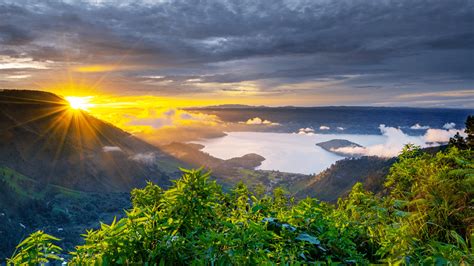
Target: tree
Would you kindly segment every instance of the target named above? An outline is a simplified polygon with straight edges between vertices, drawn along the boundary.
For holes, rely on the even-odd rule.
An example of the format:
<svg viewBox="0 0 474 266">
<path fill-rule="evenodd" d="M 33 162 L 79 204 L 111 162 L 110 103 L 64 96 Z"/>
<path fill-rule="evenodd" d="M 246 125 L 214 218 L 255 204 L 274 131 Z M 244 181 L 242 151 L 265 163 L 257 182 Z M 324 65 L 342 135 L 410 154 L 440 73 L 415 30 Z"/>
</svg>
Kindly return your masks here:
<svg viewBox="0 0 474 266">
<path fill-rule="evenodd" d="M 471 116 L 468 116 L 466 121 L 465 123 L 466 127 L 465 132 L 467 135 L 466 140 L 467 144 L 471 149 L 474 148 L 474 115 L 469 115 Z"/>
<path fill-rule="evenodd" d="M 468 149 L 469 145 L 468 147 L 466 140 L 461 136 L 459 132 L 457 132 L 449 141 L 449 145 L 452 146 L 456 147 L 459 149 L 463 150 Z"/>
<path fill-rule="evenodd" d="M 47 234 L 42 231 L 37 231 L 28 237 L 20 243 L 17 247 L 18 252 L 12 256 L 12 258 L 8 259 L 8 264 L 17 265 L 37 265 L 47 263 L 51 260 L 53 261 L 58 260 L 63 260 L 56 254 L 61 253 L 62 249 L 51 242 L 55 241 L 59 241 L 59 239 Z"/>
<path fill-rule="evenodd" d="M 449 140 L 449 145 L 457 148 L 462 150 L 469 149 L 474 149 L 474 117 L 473 115 L 469 115 L 466 120 L 465 125 L 466 127 L 464 132 L 467 134 L 466 138 L 462 137 L 457 131 L 456 135 Z"/>
</svg>

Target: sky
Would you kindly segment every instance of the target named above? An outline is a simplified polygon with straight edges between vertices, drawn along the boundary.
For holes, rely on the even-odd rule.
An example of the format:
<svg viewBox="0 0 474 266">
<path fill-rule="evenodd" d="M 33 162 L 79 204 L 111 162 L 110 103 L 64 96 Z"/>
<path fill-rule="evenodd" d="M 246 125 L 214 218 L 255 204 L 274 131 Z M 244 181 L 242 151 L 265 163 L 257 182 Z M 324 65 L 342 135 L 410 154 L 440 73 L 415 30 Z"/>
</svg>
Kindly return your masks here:
<svg viewBox="0 0 474 266">
<path fill-rule="evenodd" d="M 38 89 L 52 91 L 62 95 L 77 96 L 102 95 L 119 99 L 152 99 L 156 103 L 180 106 L 212 105 L 229 103 L 277 106 L 295 105 L 301 106 L 349 105 L 474 108 L 474 0 L 278 0 L 258 1 L 254 0 L 136 1 L 16 1 L 0 0 L 0 89 Z"/>
</svg>

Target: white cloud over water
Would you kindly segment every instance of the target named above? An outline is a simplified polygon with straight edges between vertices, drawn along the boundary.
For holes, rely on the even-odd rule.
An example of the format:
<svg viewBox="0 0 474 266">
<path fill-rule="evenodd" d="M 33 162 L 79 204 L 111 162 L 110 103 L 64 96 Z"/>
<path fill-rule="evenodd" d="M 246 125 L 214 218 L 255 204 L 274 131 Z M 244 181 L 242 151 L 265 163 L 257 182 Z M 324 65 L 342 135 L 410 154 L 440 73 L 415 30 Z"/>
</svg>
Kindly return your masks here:
<svg viewBox="0 0 474 266">
<path fill-rule="evenodd" d="M 334 151 L 347 154 L 360 155 L 368 156 L 391 157 L 397 156 L 398 154 L 407 143 L 411 143 L 417 145 L 423 145 L 424 141 L 420 137 L 416 137 L 410 136 L 404 133 L 401 129 L 393 127 L 388 127 L 382 124 L 379 128 L 382 134 L 382 135 L 386 137 L 386 142 L 382 144 L 378 144 L 366 147 L 345 147 L 333 150 Z"/>
<path fill-rule="evenodd" d="M 410 129 L 417 130 L 425 130 L 430 128 L 429 126 L 419 125 L 421 124 L 417 123 L 416 124 L 410 127 Z"/>
<path fill-rule="evenodd" d="M 307 127 L 305 128 L 300 128 L 297 134 L 302 135 L 307 135 L 311 136 L 315 134 L 315 130 L 313 128 Z"/>
<path fill-rule="evenodd" d="M 245 123 L 245 124 L 250 125 L 279 125 L 279 123 L 277 123 L 267 120 L 263 119 L 259 117 L 253 117 L 255 118 L 248 119 Z M 242 121 L 241 123 L 243 123 Z"/>
<path fill-rule="evenodd" d="M 445 129 L 449 129 L 447 130 L 451 129 L 454 129 L 456 125 L 455 123 L 451 122 L 449 123 L 447 123 L 443 125 L 444 130 Z"/>
<path fill-rule="evenodd" d="M 449 129 L 428 129 L 424 136 L 410 136 L 404 133 L 400 128 L 388 127 L 382 124 L 379 128 L 383 136 L 386 137 L 386 142 L 382 144 L 378 144 L 365 147 L 346 147 L 335 149 L 332 151 L 358 156 L 366 156 L 393 157 L 397 156 L 406 144 L 412 144 L 423 147 L 434 146 L 438 144 L 443 144 L 448 142 L 450 138 L 458 132 L 462 135 L 464 135 L 463 130 Z"/>
<path fill-rule="evenodd" d="M 430 143 L 444 143 L 448 142 L 450 138 L 454 136 L 458 131 L 462 137 L 467 135 L 462 131 L 464 130 L 451 129 L 447 130 L 441 129 L 428 129 L 424 137 L 425 142 Z"/>
</svg>

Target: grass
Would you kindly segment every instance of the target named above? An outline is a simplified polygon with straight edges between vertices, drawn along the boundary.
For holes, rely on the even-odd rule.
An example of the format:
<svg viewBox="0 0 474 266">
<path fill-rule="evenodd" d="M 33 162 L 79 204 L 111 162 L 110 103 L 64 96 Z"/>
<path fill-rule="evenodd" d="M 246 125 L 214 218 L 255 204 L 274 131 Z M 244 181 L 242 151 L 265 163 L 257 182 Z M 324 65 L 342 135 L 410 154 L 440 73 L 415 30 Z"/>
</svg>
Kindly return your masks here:
<svg viewBox="0 0 474 266">
<path fill-rule="evenodd" d="M 31 189 L 37 182 L 33 179 L 26 176 L 8 167 L 0 167 L 0 179 L 5 181 L 18 195 L 24 198 L 33 199 L 37 199 L 41 198 L 40 193 L 37 193 Z"/>
<path fill-rule="evenodd" d="M 62 194 L 68 197 L 74 198 L 78 198 L 82 197 L 83 193 L 79 191 L 52 184 L 49 184 L 44 187 L 43 188 L 43 184 L 40 184 L 34 179 L 24 175 L 6 166 L 2 166 L 0 169 L 0 180 L 4 180 L 15 192 L 19 197 L 20 195 L 20 200 L 27 199 L 44 199 L 47 193 Z"/>
</svg>

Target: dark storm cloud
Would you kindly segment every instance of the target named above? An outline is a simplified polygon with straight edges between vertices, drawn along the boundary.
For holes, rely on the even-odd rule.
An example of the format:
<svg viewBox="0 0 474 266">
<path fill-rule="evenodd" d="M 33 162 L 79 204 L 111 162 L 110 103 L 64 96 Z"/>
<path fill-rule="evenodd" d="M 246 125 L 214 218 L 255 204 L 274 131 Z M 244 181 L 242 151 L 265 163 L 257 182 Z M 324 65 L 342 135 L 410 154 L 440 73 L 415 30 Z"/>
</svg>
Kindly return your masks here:
<svg viewBox="0 0 474 266">
<path fill-rule="evenodd" d="M 9 45 L 23 45 L 28 43 L 33 40 L 33 38 L 28 32 L 17 27 L 12 25 L 0 25 L 0 42 Z"/>
<path fill-rule="evenodd" d="M 398 88 L 399 92 L 410 89 L 425 91 L 431 87 L 430 78 L 434 77 L 450 85 L 438 90 L 456 89 L 474 82 L 474 0 L 405 0 L 391 1 L 387 0 L 331 1 L 327 0 L 217 1 L 116 1 L 0 1 L 0 55 L 31 57 L 39 61 L 67 62 L 74 64 L 120 63 L 136 66 L 133 70 L 122 72 L 122 77 L 143 86 L 135 90 L 165 93 L 196 93 L 209 90 L 194 85 L 209 83 L 259 82 L 261 91 L 278 91 L 278 84 L 293 84 L 331 80 L 346 88 L 348 92 L 370 88 L 374 93 L 388 91 Z M 224 91 L 241 90 L 231 87 L 220 88 Z"/>
</svg>

